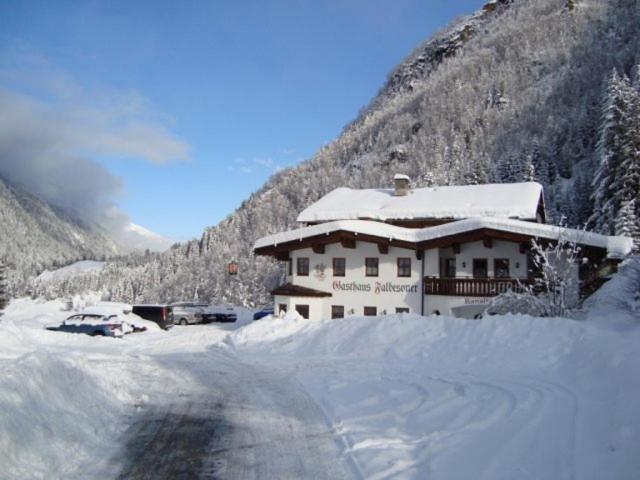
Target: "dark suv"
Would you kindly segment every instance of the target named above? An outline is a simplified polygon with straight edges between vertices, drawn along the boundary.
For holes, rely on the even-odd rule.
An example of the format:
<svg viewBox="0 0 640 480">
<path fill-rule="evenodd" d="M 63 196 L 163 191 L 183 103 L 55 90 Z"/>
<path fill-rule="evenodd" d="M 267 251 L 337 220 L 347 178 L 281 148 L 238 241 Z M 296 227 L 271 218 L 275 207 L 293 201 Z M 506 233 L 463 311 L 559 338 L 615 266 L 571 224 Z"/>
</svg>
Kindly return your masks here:
<svg viewBox="0 0 640 480">
<path fill-rule="evenodd" d="M 152 321 L 158 324 L 163 329 L 167 330 L 174 326 L 174 321 L 172 307 L 168 305 L 134 305 L 132 308 L 132 313 L 144 319 Z"/>
</svg>

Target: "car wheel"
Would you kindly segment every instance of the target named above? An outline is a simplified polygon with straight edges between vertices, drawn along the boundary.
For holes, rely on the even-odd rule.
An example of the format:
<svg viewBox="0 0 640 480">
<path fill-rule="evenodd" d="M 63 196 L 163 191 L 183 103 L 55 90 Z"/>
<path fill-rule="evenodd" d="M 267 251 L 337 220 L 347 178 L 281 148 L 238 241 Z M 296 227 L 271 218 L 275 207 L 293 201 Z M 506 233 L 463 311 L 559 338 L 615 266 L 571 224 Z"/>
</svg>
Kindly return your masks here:
<svg viewBox="0 0 640 480">
<path fill-rule="evenodd" d="M 103 336 L 105 335 L 104 332 L 103 332 L 99 330 L 95 331 L 94 330 L 91 334 L 91 336 Z"/>
<path fill-rule="evenodd" d="M 179 324 L 183 326 L 185 326 L 189 323 L 188 322 L 185 318 L 181 318 L 183 319 L 180 319 Z"/>
</svg>

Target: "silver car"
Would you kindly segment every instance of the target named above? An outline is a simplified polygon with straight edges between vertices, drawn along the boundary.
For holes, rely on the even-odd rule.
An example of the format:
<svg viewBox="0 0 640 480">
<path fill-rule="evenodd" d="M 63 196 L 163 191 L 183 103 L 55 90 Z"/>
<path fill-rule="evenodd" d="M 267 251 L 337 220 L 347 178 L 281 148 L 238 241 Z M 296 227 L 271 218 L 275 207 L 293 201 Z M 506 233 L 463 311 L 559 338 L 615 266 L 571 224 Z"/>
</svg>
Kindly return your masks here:
<svg viewBox="0 0 640 480">
<path fill-rule="evenodd" d="M 180 302 L 170 305 L 172 306 L 174 323 L 180 325 L 185 325 L 201 323 L 202 321 L 202 313 L 204 308 L 208 307 L 208 304 L 204 303 L 186 302 Z"/>
</svg>

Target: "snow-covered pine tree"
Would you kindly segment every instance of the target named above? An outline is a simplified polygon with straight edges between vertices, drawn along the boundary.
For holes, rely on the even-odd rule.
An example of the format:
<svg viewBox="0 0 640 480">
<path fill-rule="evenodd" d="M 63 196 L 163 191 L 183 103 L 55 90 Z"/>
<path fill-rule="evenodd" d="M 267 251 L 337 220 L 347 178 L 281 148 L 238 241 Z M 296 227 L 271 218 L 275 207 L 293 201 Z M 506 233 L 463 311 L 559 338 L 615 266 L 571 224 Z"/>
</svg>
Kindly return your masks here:
<svg viewBox="0 0 640 480">
<path fill-rule="evenodd" d="M 590 175 L 584 171 L 580 171 L 577 175 L 574 183 L 573 194 L 571 205 L 573 206 L 572 210 L 574 214 L 574 218 L 572 220 L 572 225 L 577 226 L 584 226 L 587 222 L 593 213 L 591 200 L 592 192 L 592 187 Z"/>
<path fill-rule="evenodd" d="M 512 153 L 509 157 L 509 169 L 508 182 L 513 183 L 522 181 L 524 177 L 524 168 L 522 155 L 519 151 L 518 153 Z"/>
<path fill-rule="evenodd" d="M 9 299 L 6 278 L 6 268 L 4 264 L 0 263 L 0 316 L 2 312 L 6 307 L 8 303 Z"/>
<path fill-rule="evenodd" d="M 522 157 L 521 173 L 521 181 L 529 182 L 534 181 L 536 176 L 535 173 L 535 169 L 533 164 L 531 155 L 527 155 Z"/>
<path fill-rule="evenodd" d="M 433 172 L 429 171 L 428 171 L 421 175 L 422 176 L 418 179 L 417 186 L 420 187 L 431 187 L 436 185 L 436 181 Z"/>
<path fill-rule="evenodd" d="M 625 134 L 626 122 L 634 92 L 627 77 L 621 76 L 614 70 L 608 82 L 603 101 L 603 110 L 596 153 L 598 165 L 593 181 L 593 192 L 594 211 L 590 221 L 596 230 L 604 234 L 612 234 L 617 211 L 620 205 L 615 186 L 619 186 L 618 180 L 621 176 L 621 167 Z"/>
<path fill-rule="evenodd" d="M 635 91 L 640 91 L 640 63 L 638 63 L 634 68 L 631 79 L 632 83 L 632 86 L 637 90 Z"/>
<path fill-rule="evenodd" d="M 640 223 L 638 222 L 636 198 L 632 200 L 623 202 L 617 214 L 615 222 L 615 234 L 632 238 L 634 239 L 634 253 L 640 253 Z"/>
<path fill-rule="evenodd" d="M 505 155 L 495 167 L 493 176 L 496 183 L 513 183 L 513 172 L 511 164 L 512 160 L 512 156 L 507 156 Z"/>
<path fill-rule="evenodd" d="M 464 177 L 464 185 L 471 185 L 486 184 L 488 180 L 487 176 L 486 171 L 480 160 L 476 159 L 473 162 L 470 170 L 466 171 Z"/>
<path fill-rule="evenodd" d="M 640 241 L 638 233 L 640 229 L 639 216 L 640 212 L 638 202 L 640 195 L 640 94 L 639 90 L 632 89 L 631 98 L 628 111 L 625 116 L 624 121 L 623 141 L 621 154 L 620 175 L 615 179 L 613 186 L 617 201 L 620 205 L 620 211 L 624 208 L 629 209 L 629 203 L 633 205 L 632 211 L 625 211 L 624 215 L 627 219 L 632 212 L 636 223 L 632 229 L 635 240 Z"/>
</svg>

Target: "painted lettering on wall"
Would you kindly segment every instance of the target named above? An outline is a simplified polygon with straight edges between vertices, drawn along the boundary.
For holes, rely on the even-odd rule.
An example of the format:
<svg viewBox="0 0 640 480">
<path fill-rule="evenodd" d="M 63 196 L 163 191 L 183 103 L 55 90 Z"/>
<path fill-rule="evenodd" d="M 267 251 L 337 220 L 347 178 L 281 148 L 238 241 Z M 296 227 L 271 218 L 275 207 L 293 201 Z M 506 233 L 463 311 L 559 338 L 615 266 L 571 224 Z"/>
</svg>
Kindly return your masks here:
<svg viewBox="0 0 640 480">
<path fill-rule="evenodd" d="M 396 284 L 389 282 L 382 283 L 380 282 L 376 282 L 372 285 L 368 283 L 348 282 L 343 282 L 339 280 L 335 280 L 332 285 L 334 291 L 350 291 L 373 292 L 374 294 L 391 293 L 418 293 L 418 285 L 404 284 Z"/>
<path fill-rule="evenodd" d="M 375 294 L 384 293 L 390 293 L 388 292 L 397 293 L 418 293 L 418 285 L 402 284 L 395 284 L 391 282 L 379 283 L 381 282 L 375 282 L 374 289 Z"/>
<path fill-rule="evenodd" d="M 335 280 L 333 283 L 333 290 L 348 291 L 358 291 L 371 292 L 371 284 L 352 282 L 343 282 L 339 280 Z"/>
<path fill-rule="evenodd" d="M 490 303 L 491 299 L 489 298 L 465 298 L 464 300 L 464 304 L 467 305 L 482 305 Z"/>
</svg>

